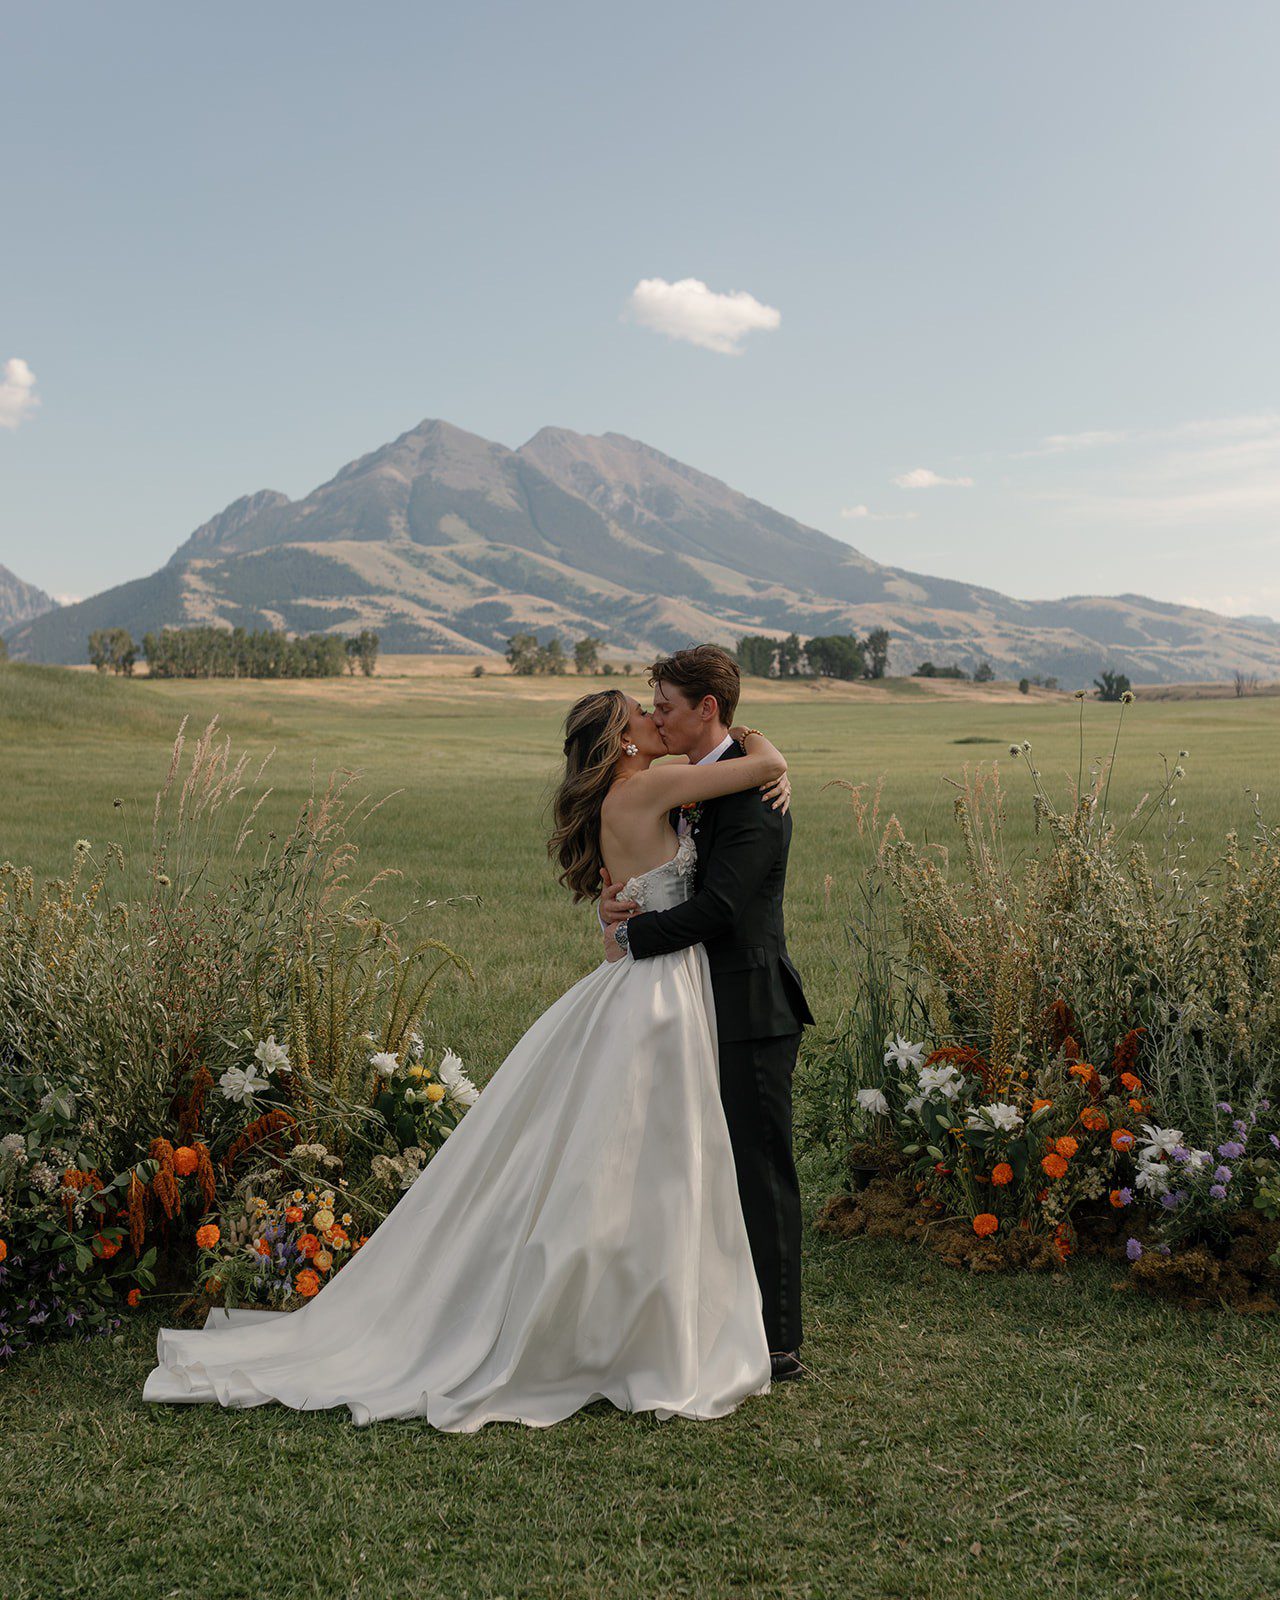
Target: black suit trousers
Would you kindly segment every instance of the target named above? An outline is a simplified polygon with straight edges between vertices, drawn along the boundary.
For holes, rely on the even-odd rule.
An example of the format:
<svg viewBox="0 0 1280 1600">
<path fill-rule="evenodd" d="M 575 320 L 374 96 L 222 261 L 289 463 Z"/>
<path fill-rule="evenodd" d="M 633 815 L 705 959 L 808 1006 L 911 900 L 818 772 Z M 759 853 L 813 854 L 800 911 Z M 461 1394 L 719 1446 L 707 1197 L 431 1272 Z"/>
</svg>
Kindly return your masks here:
<svg viewBox="0 0 1280 1600">
<path fill-rule="evenodd" d="M 801 1212 L 799 1186 L 792 1150 L 792 1082 L 801 1035 L 797 1032 L 786 1036 L 721 1042 L 719 1049 L 720 1089 L 731 1139 L 741 1203 L 762 1298 L 765 1328 L 770 1351 L 792 1351 L 801 1344 Z"/>
</svg>

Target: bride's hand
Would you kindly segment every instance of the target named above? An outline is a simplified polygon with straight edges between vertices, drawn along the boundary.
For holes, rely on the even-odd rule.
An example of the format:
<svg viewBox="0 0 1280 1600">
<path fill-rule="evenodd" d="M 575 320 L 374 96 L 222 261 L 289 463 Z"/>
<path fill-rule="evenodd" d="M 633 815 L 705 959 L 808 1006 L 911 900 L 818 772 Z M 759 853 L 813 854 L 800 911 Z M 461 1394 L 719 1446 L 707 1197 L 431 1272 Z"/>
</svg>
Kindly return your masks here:
<svg viewBox="0 0 1280 1600">
<path fill-rule="evenodd" d="M 780 810 L 784 815 L 789 809 L 791 794 L 791 786 L 788 774 L 784 773 L 781 777 L 768 784 L 761 786 L 762 798 L 766 803 L 771 803 L 772 810 Z"/>
<path fill-rule="evenodd" d="M 600 921 L 607 927 L 627 920 L 637 912 L 639 908 L 635 903 L 622 899 L 622 891 L 626 885 L 610 883 L 607 870 L 601 868 L 602 888 L 599 907 Z"/>
</svg>

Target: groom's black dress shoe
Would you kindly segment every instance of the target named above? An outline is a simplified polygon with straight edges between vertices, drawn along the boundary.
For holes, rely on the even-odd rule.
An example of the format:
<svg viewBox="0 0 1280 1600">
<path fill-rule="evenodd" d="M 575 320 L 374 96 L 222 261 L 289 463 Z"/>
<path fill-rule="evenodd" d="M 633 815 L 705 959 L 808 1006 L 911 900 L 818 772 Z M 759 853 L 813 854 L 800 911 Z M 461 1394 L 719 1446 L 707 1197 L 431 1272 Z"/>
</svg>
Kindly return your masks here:
<svg viewBox="0 0 1280 1600">
<path fill-rule="evenodd" d="M 771 1353 L 771 1381 L 775 1383 L 802 1377 L 804 1373 L 804 1368 L 795 1352 Z"/>
</svg>

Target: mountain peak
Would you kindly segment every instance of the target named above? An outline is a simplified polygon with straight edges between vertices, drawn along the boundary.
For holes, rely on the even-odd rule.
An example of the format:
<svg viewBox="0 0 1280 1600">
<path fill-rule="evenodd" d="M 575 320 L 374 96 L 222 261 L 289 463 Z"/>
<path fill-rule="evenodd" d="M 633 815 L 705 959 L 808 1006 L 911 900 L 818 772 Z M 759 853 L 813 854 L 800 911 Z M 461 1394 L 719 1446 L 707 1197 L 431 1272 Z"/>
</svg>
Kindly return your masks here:
<svg viewBox="0 0 1280 1600">
<path fill-rule="evenodd" d="M 260 515 L 290 504 L 289 497 L 279 491 L 264 489 L 238 498 L 192 532 L 171 558 L 170 565 L 184 562 L 194 557 L 220 553 L 224 546 Z"/>
<path fill-rule="evenodd" d="M 56 608 L 56 602 L 41 589 L 21 579 L 4 565 L 0 563 L 0 630 L 31 620 Z"/>
</svg>

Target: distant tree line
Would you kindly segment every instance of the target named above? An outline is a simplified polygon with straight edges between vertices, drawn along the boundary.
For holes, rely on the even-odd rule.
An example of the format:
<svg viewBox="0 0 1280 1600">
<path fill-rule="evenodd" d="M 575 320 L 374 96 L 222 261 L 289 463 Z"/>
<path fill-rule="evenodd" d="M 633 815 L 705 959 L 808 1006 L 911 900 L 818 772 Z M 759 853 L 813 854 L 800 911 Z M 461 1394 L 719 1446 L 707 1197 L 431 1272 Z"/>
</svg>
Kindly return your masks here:
<svg viewBox="0 0 1280 1600">
<path fill-rule="evenodd" d="M 957 664 L 945 665 L 937 665 L 927 660 L 917 667 L 912 675 L 918 677 L 972 681 L 982 683 L 994 681 L 995 671 L 989 662 L 983 661 L 975 668 L 972 674 Z"/>
<path fill-rule="evenodd" d="M 846 680 L 883 678 L 886 674 L 890 633 L 877 627 L 863 639 L 851 634 L 816 636 L 803 643 L 795 631 L 781 640 L 762 635 L 747 635 L 740 638 L 736 648 L 736 657 L 741 671 L 748 676 L 776 678 L 829 677 Z"/>
<path fill-rule="evenodd" d="M 189 628 L 167 628 L 143 635 L 141 650 L 152 678 L 308 678 L 340 676 L 343 671 L 373 676 L 379 651 L 379 634 L 367 629 L 350 638 L 321 633 L 292 637 L 278 631 L 205 626 Z M 88 641 L 89 661 L 100 671 L 132 676 L 139 651 L 127 628 L 94 630 Z"/>
<path fill-rule="evenodd" d="M 514 675 L 562 675 L 568 671 L 570 659 L 560 638 L 554 634 L 542 644 L 534 633 L 522 632 L 510 637 L 505 654 Z M 601 662 L 602 640 L 591 635 L 575 641 L 572 650 L 572 665 L 578 674 L 613 675 L 615 668 L 611 662 Z"/>
</svg>

